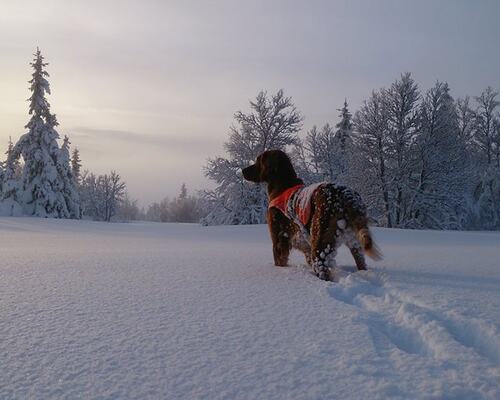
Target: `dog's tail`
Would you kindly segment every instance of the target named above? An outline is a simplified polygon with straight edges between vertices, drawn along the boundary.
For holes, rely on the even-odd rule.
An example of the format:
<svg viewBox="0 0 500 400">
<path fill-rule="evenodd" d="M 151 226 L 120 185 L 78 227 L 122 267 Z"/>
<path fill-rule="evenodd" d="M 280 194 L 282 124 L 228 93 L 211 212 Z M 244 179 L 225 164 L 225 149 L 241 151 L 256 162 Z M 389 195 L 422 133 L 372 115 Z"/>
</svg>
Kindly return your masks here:
<svg viewBox="0 0 500 400">
<path fill-rule="evenodd" d="M 363 217 L 363 221 L 358 221 L 362 223 L 358 225 L 360 227 L 356 227 L 356 234 L 357 238 L 361 245 L 364 251 L 364 253 L 374 260 L 378 261 L 382 260 L 383 256 L 381 251 L 377 245 L 374 241 L 371 233 L 369 229 L 366 221 Z"/>
</svg>

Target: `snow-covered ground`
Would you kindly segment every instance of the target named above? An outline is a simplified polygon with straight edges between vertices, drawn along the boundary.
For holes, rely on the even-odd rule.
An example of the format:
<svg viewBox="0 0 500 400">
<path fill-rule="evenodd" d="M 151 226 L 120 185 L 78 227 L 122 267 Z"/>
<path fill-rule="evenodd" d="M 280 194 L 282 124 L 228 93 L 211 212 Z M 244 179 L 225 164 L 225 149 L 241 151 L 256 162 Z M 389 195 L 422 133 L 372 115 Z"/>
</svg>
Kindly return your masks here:
<svg viewBox="0 0 500 400">
<path fill-rule="evenodd" d="M 291 268 L 274 268 L 266 226 L 224 227 L 202 227 L 195 225 L 140 223 L 119 224 L 3 217 L 0 221 L 0 399 L 362 399 L 484 399 L 500 399 L 500 233 L 435 232 L 374 229 L 386 259 L 366 273 L 346 274 L 355 265 L 345 250 L 339 253 L 339 283 L 320 281 L 307 272 L 301 254 L 294 255 Z"/>
</svg>

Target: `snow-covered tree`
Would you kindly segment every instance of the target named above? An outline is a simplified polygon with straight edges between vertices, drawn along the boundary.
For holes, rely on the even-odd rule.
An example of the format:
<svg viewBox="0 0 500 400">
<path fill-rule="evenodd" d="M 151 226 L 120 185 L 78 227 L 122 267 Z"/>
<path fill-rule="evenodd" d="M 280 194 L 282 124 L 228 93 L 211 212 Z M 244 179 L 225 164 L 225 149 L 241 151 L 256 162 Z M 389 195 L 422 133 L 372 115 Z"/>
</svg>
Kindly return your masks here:
<svg viewBox="0 0 500 400">
<path fill-rule="evenodd" d="M 74 179 L 77 185 L 80 183 L 81 173 L 81 168 L 82 164 L 81 163 L 80 154 L 78 148 L 75 148 L 72 153 L 71 160 L 71 168 Z"/>
<path fill-rule="evenodd" d="M 202 199 L 197 195 L 189 194 L 186 184 L 182 183 L 179 195 L 170 200 L 167 196 L 162 201 L 153 203 L 149 206 L 145 216 L 147 220 L 159 222 L 181 222 L 186 223 L 199 222 L 204 210 L 203 211 L 205 204 L 202 205 Z"/>
<path fill-rule="evenodd" d="M 266 92 L 260 92 L 255 100 L 250 102 L 251 113 L 237 112 L 234 117 L 236 124 L 231 127 L 229 139 L 224 145 L 229 157 L 219 157 L 209 160 L 205 170 L 205 175 L 211 180 L 215 181 L 217 185 L 216 189 L 203 192 L 204 201 L 210 206 L 210 213 L 201 221 L 205 224 L 251 224 L 264 222 L 267 205 L 267 198 L 264 187 L 244 181 L 240 169 L 247 166 L 262 152 L 269 149 L 283 149 L 297 142 L 297 133 L 300 129 L 302 122 L 302 116 L 296 109 L 290 97 L 286 97 L 280 89 L 275 95 L 268 97 Z"/>
<path fill-rule="evenodd" d="M 160 204 L 157 202 L 153 202 L 148 206 L 145 217 L 147 221 L 162 222 L 167 222 L 165 221 L 161 221 L 161 219 Z"/>
<path fill-rule="evenodd" d="M 500 119 L 498 93 L 489 87 L 472 104 L 468 96 L 454 101 L 447 83 L 438 82 L 422 96 L 416 83 L 410 73 L 405 73 L 388 88 L 374 91 L 352 118 L 346 101 L 340 110 L 340 120 L 333 129 L 328 123 L 321 128 L 314 126 L 301 138 L 296 135 L 300 122 L 300 114 L 293 108 L 299 119 L 294 121 L 292 135 L 274 143 L 289 151 L 299 176 L 307 183 L 327 180 L 351 186 L 361 194 L 373 217 L 382 225 L 390 227 L 438 229 L 500 229 Z M 254 160 L 257 154 L 273 145 L 266 147 L 270 142 L 267 128 L 281 124 L 267 122 L 276 114 L 271 109 L 271 103 L 262 92 L 256 101 L 251 103 L 252 113 L 247 115 L 240 112 L 234 116 L 238 125 L 232 128 L 230 139 L 225 145 L 230 156 L 210 159 L 204 173 L 218 184 L 215 190 L 205 192 L 202 200 L 210 211 L 203 223 L 249 223 L 262 222 L 267 205 L 265 193 L 258 185 L 249 185 L 242 180 L 240 169 Z"/>
<path fill-rule="evenodd" d="M 117 213 L 119 206 L 125 195 L 126 191 L 126 184 L 121 179 L 120 175 L 114 171 L 110 171 L 112 173 L 99 176 L 97 180 L 97 185 L 100 195 L 101 203 L 99 206 L 101 218 L 106 222 L 110 222 L 113 217 Z"/>
<path fill-rule="evenodd" d="M 319 130 L 314 126 L 307 134 L 304 143 L 304 149 L 314 176 L 319 180 L 339 183 L 343 183 L 343 175 L 346 157 L 346 148 L 342 149 L 341 140 L 341 136 L 335 130 L 327 123 Z"/>
<path fill-rule="evenodd" d="M 9 135 L 8 147 L 6 153 L 6 160 L 5 165 L 6 175 L 10 178 L 14 178 L 16 179 L 20 177 L 22 172 L 22 167 L 20 161 L 20 155 L 14 151 L 14 145 L 10 136 Z"/>
<path fill-rule="evenodd" d="M 353 149 L 348 166 L 349 183 L 362 194 L 372 213 L 381 223 L 388 226 L 441 229 L 494 229 L 500 226 L 500 184 L 497 180 L 499 175 L 496 165 L 496 148 L 497 128 L 495 91 L 488 89 L 475 99 L 479 102 L 478 111 L 473 111 L 468 97 L 455 102 L 446 83 L 438 82 L 420 99 L 417 86 L 409 74 L 404 74 L 388 89 L 373 93 L 356 114 L 354 121 Z"/>
<path fill-rule="evenodd" d="M 473 196 L 473 204 L 475 227 L 491 229 L 500 229 L 500 223 L 500 117 L 497 112 L 500 102 L 497 100 L 498 92 L 489 87 L 482 92 L 480 96 L 475 97 L 478 107 L 475 113 L 475 128 L 473 132 L 473 141 L 476 146 L 478 154 L 478 179 Z"/>
<path fill-rule="evenodd" d="M 473 134 L 475 126 L 475 113 L 470 104 L 470 98 L 471 97 L 467 96 L 462 99 L 457 99 L 456 102 L 457 115 L 458 127 L 458 133 L 462 141 L 468 145 L 472 143 L 473 138 Z"/>
<path fill-rule="evenodd" d="M 251 160 L 244 164 L 240 163 L 235 160 L 229 160 L 223 157 L 219 157 L 214 159 L 210 159 L 205 169 L 206 176 L 217 183 L 216 189 L 202 192 L 203 197 L 210 210 L 206 217 L 202 220 L 202 224 L 207 225 L 255 224 L 264 222 L 267 205 L 265 188 L 261 185 L 252 185 L 248 182 L 244 181 L 240 171 L 245 165 L 249 165 Z"/>
<path fill-rule="evenodd" d="M 138 200 L 132 199 L 129 193 L 125 192 L 122 200 L 119 205 L 116 215 L 116 218 L 121 221 L 133 221 L 143 219 L 145 219 L 145 215 L 144 211 L 139 208 Z"/>
<path fill-rule="evenodd" d="M 95 219 L 99 219 L 99 212 L 100 194 L 98 190 L 97 181 L 97 176 L 93 173 L 87 170 L 82 173 L 81 177 L 79 190 L 80 194 L 81 206 L 81 210 L 84 217 L 89 218 Z"/>
<path fill-rule="evenodd" d="M 180 193 L 176 198 L 174 198 L 170 204 L 170 220 L 173 222 L 198 222 L 200 218 L 200 213 L 199 209 L 198 200 L 195 196 L 189 195 L 186 186 L 183 182 Z"/>
<path fill-rule="evenodd" d="M 6 160 L 3 164 L 3 167 L 1 173 L 1 189 L 0 214 L 12 216 L 15 215 L 21 215 L 23 212 L 20 202 L 21 194 L 20 181 L 21 172 L 20 155 L 14 151 L 14 144 L 9 136 L 8 148 L 6 152 Z"/>
<path fill-rule="evenodd" d="M 393 195 L 391 191 L 393 176 L 393 172 L 389 167 L 390 163 L 389 144 L 389 112 L 384 90 L 373 91 L 369 99 L 365 101 L 355 115 L 354 122 L 355 129 L 353 134 L 354 144 L 353 156 L 349 162 L 350 183 L 362 196 L 372 215 L 378 220 L 379 224 L 390 227 L 394 226 L 393 217 L 393 205 L 392 201 Z"/>
<path fill-rule="evenodd" d="M 340 120 L 335 126 L 335 130 L 328 122 L 320 129 L 315 125 L 308 131 L 304 139 L 297 142 L 293 150 L 292 155 L 298 173 L 306 182 L 323 181 L 334 182 L 338 184 L 345 184 L 347 180 L 347 172 L 346 167 L 351 149 L 352 139 L 352 116 L 348 109 L 347 101 L 345 101 L 343 108 L 339 109 L 340 113 Z"/>
<path fill-rule="evenodd" d="M 416 140 L 419 127 L 419 93 L 417 85 L 409 73 L 405 73 L 388 88 L 373 92 L 369 99 L 364 102 L 360 110 L 355 115 L 353 126 L 350 130 L 350 116 L 346 105 L 341 111 L 341 126 L 345 126 L 347 132 L 352 129 L 350 149 L 348 137 L 346 133 L 346 174 L 344 180 L 360 192 L 371 210 L 371 214 L 382 224 L 391 227 L 405 226 L 410 218 L 410 206 L 412 198 L 411 178 L 414 166 L 414 156 L 416 148 Z"/>
<path fill-rule="evenodd" d="M 343 168 L 342 150 L 341 145 L 340 138 L 327 122 L 319 132 L 317 136 L 317 140 L 319 147 L 317 155 L 318 159 L 314 163 L 318 165 L 320 174 L 322 175 L 322 180 L 339 183 Z"/>
<path fill-rule="evenodd" d="M 344 100 L 343 108 L 336 110 L 340 112 L 339 116 L 340 120 L 336 125 L 337 129 L 335 135 L 338 142 L 339 142 L 338 147 L 340 151 L 337 151 L 338 155 L 338 162 L 340 170 L 338 173 L 339 175 L 339 180 L 344 181 L 346 180 L 345 174 L 347 173 L 346 169 L 350 150 L 349 146 L 351 146 L 353 125 L 352 124 L 352 115 L 348 107 L 347 99 Z"/>
<path fill-rule="evenodd" d="M 84 216 L 96 220 L 110 222 L 117 213 L 121 204 L 125 197 L 126 193 L 126 184 L 122 180 L 119 174 L 112 170 L 111 173 L 97 176 L 89 171 L 85 171 L 82 175 L 80 189 L 82 205 L 82 211 Z"/>
<path fill-rule="evenodd" d="M 325 179 L 320 167 L 320 161 L 322 152 L 320 140 L 320 133 L 315 124 L 306 134 L 305 139 L 298 138 L 291 151 L 291 158 L 294 162 L 294 166 L 298 176 L 307 184 L 309 184 L 323 180 Z"/>
<path fill-rule="evenodd" d="M 406 227 L 444 229 L 458 229 L 462 227 L 462 216 L 466 213 L 463 205 L 465 194 L 469 187 L 472 177 L 465 165 L 467 159 L 466 138 L 459 129 L 457 110 L 455 103 L 449 92 L 448 83 L 438 82 L 427 92 L 420 107 L 419 127 L 414 152 L 414 162 L 410 185 L 411 189 L 410 201 L 407 210 L 407 217 L 404 223 Z"/>
<path fill-rule="evenodd" d="M 492 164 L 494 155 L 494 138 L 496 134 L 495 123 L 497 117 L 496 114 L 496 110 L 500 104 L 500 102 L 496 99 L 499 93 L 488 86 L 479 96 L 475 97 L 478 107 L 476 111 L 476 121 L 474 135 L 474 139 L 479 148 L 481 153 L 484 158 L 487 165 Z"/>
<path fill-rule="evenodd" d="M 500 112 L 496 117 L 494 121 L 493 147 L 493 152 L 494 164 L 498 170 L 499 168 L 500 170 Z"/>
<path fill-rule="evenodd" d="M 77 219 L 81 218 L 80 200 L 77 185 L 70 162 L 70 151 L 69 144 L 70 146 L 69 138 L 65 136 L 57 158 L 57 170 L 62 180 L 62 191 L 66 204 L 67 209 L 71 218 Z"/>
<path fill-rule="evenodd" d="M 150 221 L 161 222 L 167 222 L 171 221 L 170 210 L 170 201 L 168 196 L 161 201 L 152 203 L 148 208 L 146 215 L 146 219 Z"/>
<path fill-rule="evenodd" d="M 60 136 L 56 130 L 58 123 L 55 115 L 51 113 L 50 106 L 46 98 L 46 94 L 50 94 L 50 86 L 47 79 L 49 75 L 44 68 L 49 64 L 44 62 L 40 50 L 36 50 L 34 61 L 30 64 L 34 70 L 30 82 L 29 113 L 31 117 L 26 127 L 29 131 L 20 137 L 13 150 L 14 155 L 22 154 L 24 162 L 21 184 L 23 193 L 21 201 L 26 213 L 34 216 L 63 218 L 76 217 L 68 208 L 63 191 L 64 187 L 64 181 L 57 168 L 57 162 L 60 152 L 57 140 Z"/>
<path fill-rule="evenodd" d="M 388 132 L 387 151 L 389 159 L 388 165 L 392 174 L 391 190 L 394 194 L 392 200 L 394 207 L 392 218 L 394 226 L 404 226 L 409 217 L 407 208 L 410 194 L 409 185 L 409 181 L 412 169 L 412 152 L 414 148 L 418 125 L 419 112 L 418 105 L 418 101 L 420 96 L 418 87 L 410 73 L 404 73 L 399 80 L 396 80 L 388 89 L 384 91 L 384 98 L 387 103 L 388 121 Z"/>
<path fill-rule="evenodd" d="M 443 229 L 459 229 L 467 224 L 467 195 L 472 189 L 474 178 L 474 170 L 467 145 L 472 123 L 467 103 L 457 102 L 463 107 L 458 107 L 452 98 L 447 83 L 438 82 L 427 92 L 421 102 L 417 87 L 409 74 L 405 74 L 389 88 L 374 92 L 357 113 L 354 120 L 354 146 L 353 157 L 348 166 L 350 183 L 362 194 L 372 213 L 383 224 L 389 226 Z"/>
</svg>

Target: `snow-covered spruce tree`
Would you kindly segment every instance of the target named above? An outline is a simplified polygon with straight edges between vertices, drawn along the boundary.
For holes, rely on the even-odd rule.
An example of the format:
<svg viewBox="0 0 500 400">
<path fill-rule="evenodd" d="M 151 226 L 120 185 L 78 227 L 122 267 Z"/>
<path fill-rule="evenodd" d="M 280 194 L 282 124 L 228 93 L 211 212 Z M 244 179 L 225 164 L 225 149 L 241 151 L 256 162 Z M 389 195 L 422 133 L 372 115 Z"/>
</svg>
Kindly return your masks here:
<svg viewBox="0 0 500 400">
<path fill-rule="evenodd" d="M 20 155 L 14 151 L 14 144 L 9 136 L 8 148 L 5 154 L 7 157 L 5 163 L 4 161 L 1 177 L 1 190 L 0 213 L 2 215 L 6 215 L 10 216 L 21 215 L 23 211 L 20 202 L 21 193 L 19 181 L 21 173 Z"/>
<path fill-rule="evenodd" d="M 347 183 L 347 170 L 346 168 L 352 141 L 352 116 L 348 109 L 347 101 L 345 101 L 343 108 L 339 109 L 340 113 L 340 121 L 336 125 L 336 130 L 333 129 L 330 124 L 326 123 L 319 131 L 315 125 L 308 131 L 305 138 L 297 143 L 293 150 L 292 154 L 300 176 L 307 182 L 314 181 L 327 181 L 342 184 Z"/>
<path fill-rule="evenodd" d="M 78 217 L 69 210 L 64 193 L 64 180 L 57 169 L 57 162 L 60 152 L 57 140 L 60 136 L 56 130 L 58 123 L 55 115 L 51 113 L 50 106 L 46 98 L 46 94 L 50 94 L 50 86 L 47 80 L 48 74 L 45 69 L 48 64 L 44 62 L 40 51 L 38 48 L 33 61 L 30 65 L 34 68 L 31 81 L 29 81 L 31 94 L 29 108 L 30 120 L 26 126 L 28 132 L 21 136 L 14 148 L 14 153 L 22 155 L 24 162 L 21 184 L 23 193 L 21 200 L 25 213 L 36 216 L 62 218 Z"/>
<path fill-rule="evenodd" d="M 57 169 L 63 184 L 62 191 L 66 204 L 67 209 L 71 218 L 77 219 L 81 218 L 80 200 L 76 181 L 70 163 L 70 151 L 69 144 L 70 146 L 69 138 L 65 136 L 57 158 Z"/>
<path fill-rule="evenodd" d="M 20 177 L 22 172 L 22 168 L 20 160 L 20 155 L 14 151 L 14 145 L 10 136 L 9 135 L 8 147 L 6 152 L 6 156 L 5 168 L 9 177 L 18 178 Z"/>
<path fill-rule="evenodd" d="M 240 169 L 247 166 L 262 152 L 269 149 L 284 149 L 297 142 L 297 134 L 301 127 L 303 118 L 294 105 L 291 98 L 285 96 L 283 90 L 279 90 L 276 94 L 269 98 L 265 91 L 260 92 L 254 101 L 250 102 L 251 113 L 237 112 L 234 117 L 236 124 L 231 127 L 229 139 L 224 145 L 229 156 L 209 159 L 204 174 L 218 185 L 215 189 L 203 193 L 205 204 L 209 204 L 210 210 L 207 216 L 202 219 L 202 224 L 252 224 L 264 222 L 267 205 L 267 198 L 264 187 L 244 181 Z"/>
<path fill-rule="evenodd" d="M 459 229 L 463 227 L 466 212 L 465 201 L 465 194 L 471 190 L 473 175 L 466 164 L 467 160 L 466 140 L 459 128 L 457 110 L 455 103 L 449 92 L 448 83 L 437 82 L 435 86 L 428 91 L 423 99 L 420 108 L 419 126 L 413 155 L 414 159 L 413 171 L 410 179 L 411 195 L 407 210 L 407 217 L 404 222 L 405 226 L 413 228 L 450 229 Z"/>
<path fill-rule="evenodd" d="M 78 148 L 75 148 L 72 153 L 71 158 L 71 170 L 75 181 L 78 187 L 79 183 L 80 185 L 81 172 L 81 168 L 82 164 L 81 163 L 80 154 Z"/>
<path fill-rule="evenodd" d="M 340 121 L 335 125 L 336 131 L 328 123 L 318 132 L 316 140 L 318 149 L 314 155 L 311 151 L 310 155 L 312 160 L 317 159 L 311 163 L 317 165 L 323 180 L 337 183 L 338 184 L 346 184 L 348 180 L 347 173 L 347 165 L 352 142 L 352 116 L 348 108 L 347 100 L 345 100 L 343 107 L 338 109 Z M 305 141 L 309 141 L 310 137 L 308 136 Z"/>
<path fill-rule="evenodd" d="M 337 110 L 341 113 L 339 115 L 340 120 L 335 127 L 337 128 L 335 135 L 338 142 L 339 151 L 338 152 L 338 162 L 339 166 L 338 179 L 344 183 L 347 179 L 346 175 L 347 171 L 347 166 L 350 147 L 352 143 L 352 132 L 353 128 L 352 121 L 352 115 L 349 110 L 347 100 L 346 98 L 342 108 Z"/>
</svg>

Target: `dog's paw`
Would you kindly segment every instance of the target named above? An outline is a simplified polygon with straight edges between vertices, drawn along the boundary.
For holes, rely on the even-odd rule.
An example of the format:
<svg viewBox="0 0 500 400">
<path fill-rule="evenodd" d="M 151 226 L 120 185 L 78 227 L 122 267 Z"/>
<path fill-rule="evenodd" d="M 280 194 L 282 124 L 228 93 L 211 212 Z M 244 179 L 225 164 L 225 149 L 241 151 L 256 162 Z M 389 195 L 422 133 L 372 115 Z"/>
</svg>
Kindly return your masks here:
<svg viewBox="0 0 500 400">
<path fill-rule="evenodd" d="M 326 281 L 333 281 L 334 279 L 334 277 L 333 270 L 329 268 L 325 268 L 316 272 L 316 276 L 320 279 Z"/>
</svg>

